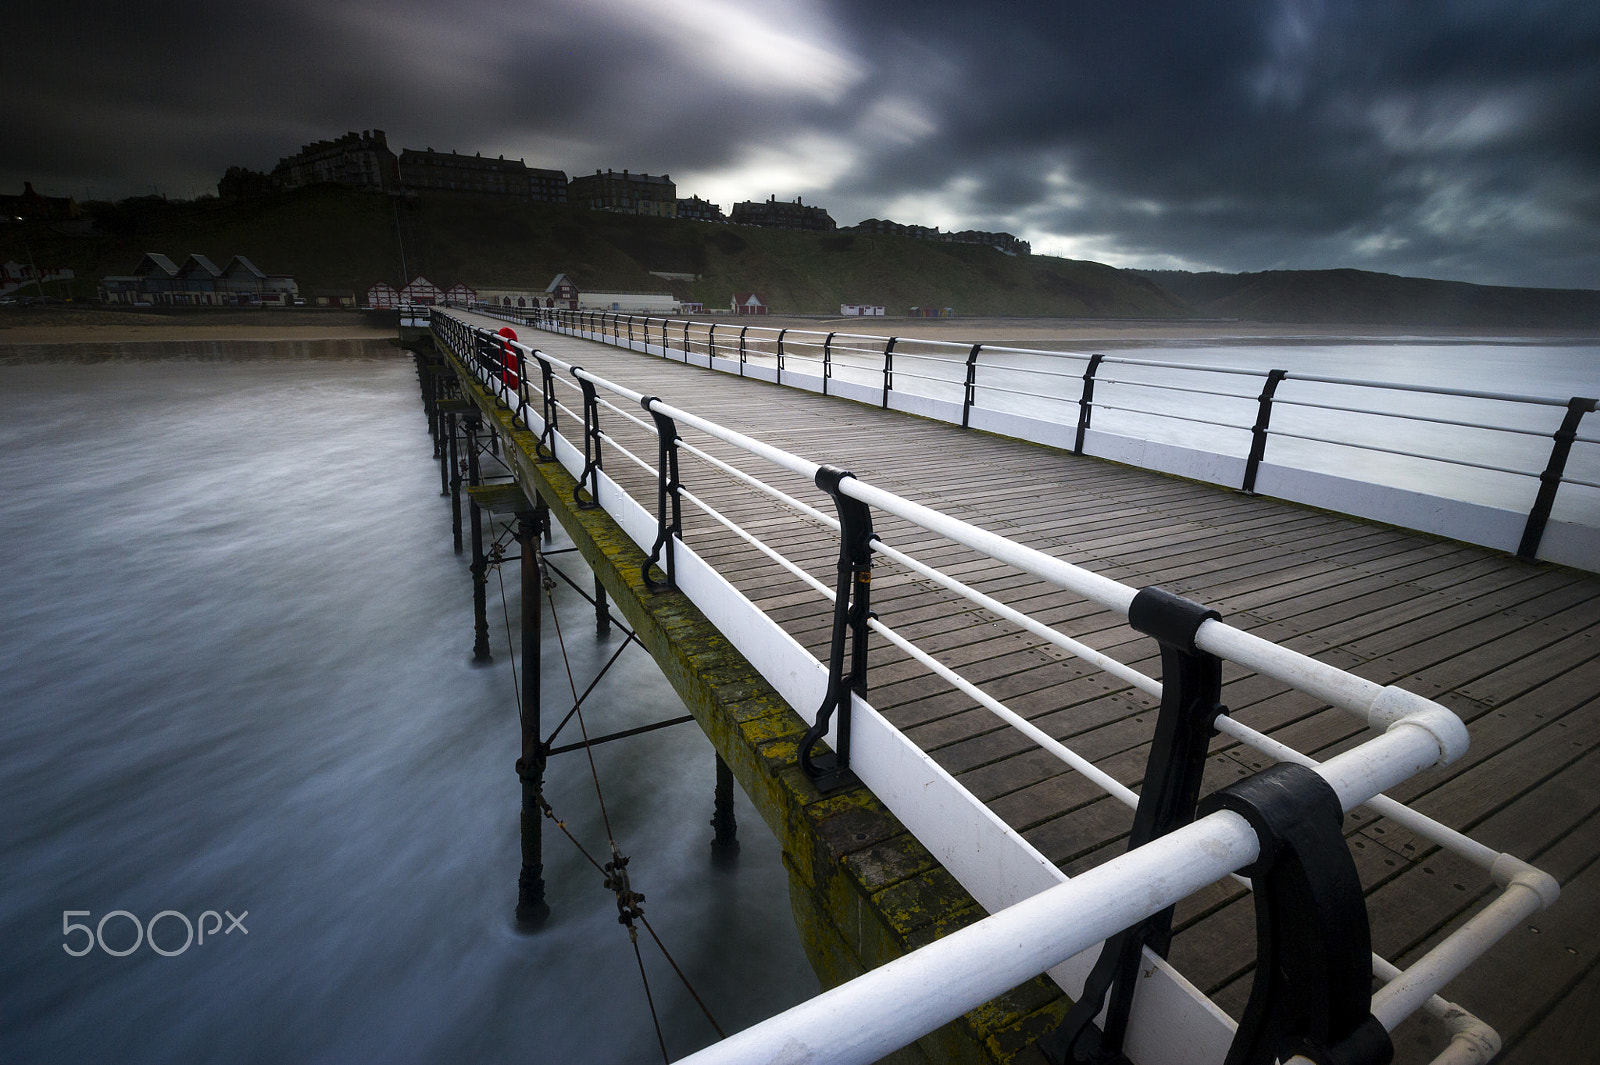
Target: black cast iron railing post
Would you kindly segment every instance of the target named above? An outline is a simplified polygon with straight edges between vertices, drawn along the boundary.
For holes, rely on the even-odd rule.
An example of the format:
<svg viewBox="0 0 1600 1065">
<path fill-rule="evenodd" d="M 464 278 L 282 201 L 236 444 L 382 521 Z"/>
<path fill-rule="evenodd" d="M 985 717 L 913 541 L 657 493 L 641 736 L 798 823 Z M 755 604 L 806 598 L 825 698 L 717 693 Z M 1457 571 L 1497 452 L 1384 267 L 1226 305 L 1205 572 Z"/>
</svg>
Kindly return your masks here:
<svg viewBox="0 0 1600 1065">
<path fill-rule="evenodd" d="M 832 374 L 831 343 L 837 333 L 831 332 L 825 337 L 822 382 L 822 394 L 828 395 L 828 383 Z"/>
<path fill-rule="evenodd" d="M 748 326 L 741 327 L 739 338 L 739 374 L 742 378 L 745 374 L 745 367 L 747 359 L 746 338 Z"/>
<path fill-rule="evenodd" d="M 888 409 L 889 403 L 889 395 L 893 388 L 893 353 L 898 338 L 890 337 L 887 342 L 883 354 L 884 358 L 881 409 Z"/>
<path fill-rule="evenodd" d="M 1540 487 L 1534 504 L 1530 512 L 1517 552 L 1517 557 L 1530 561 L 1535 558 L 1556 497 L 1579 425 L 1584 415 L 1597 409 L 1597 399 L 1572 396 L 1561 424 L 1553 435 L 1553 445 L 1546 469 L 1539 475 Z"/>
<path fill-rule="evenodd" d="M 784 367 L 784 358 L 785 356 L 783 340 L 788 328 L 782 328 L 776 339 L 776 360 L 777 364 L 776 377 L 776 383 L 781 385 L 782 381 L 782 374 Z"/>
<path fill-rule="evenodd" d="M 841 531 L 826 694 L 812 725 L 800 742 L 799 762 L 819 791 L 828 792 L 859 782 L 849 767 L 852 698 L 867 692 L 867 622 L 872 617 L 870 606 L 873 531 L 870 509 L 863 503 L 841 492 L 841 481 L 854 474 L 826 464 L 815 473 L 815 483 L 832 497 L 839 515 Z M 827 734 L 830 718 L 838 712 L 834 753 L 812 756 L 813 747 Z M 846 672 L 846 642 L 850 642 L 848 668 Z"/>
<path fill-rule="evenodd" d="M 1079 401 L 1080 409 L 1073 454 L 1082 455 L 1085 444 L 1086 433 L 1091 423 L 1093 404 L 1093 395 L 1097 371 L 1104 357 L 1101 353 L 1091 355 L 1083 377 L 1083 383 Z"/>
<path fill-rule="evenodd" d="M 1278 385 L 1287 377 L 1287 371 L 1273 368 L 1269 372 L 1260 395 L 1257 418 L 1252 428 L 1252 443 L 1247 459 L 1241 491 L 1254 494 L 1258 471 L 1266 450 L 1274 396 Z"/>
<path fill-rule="evenodd" d="M 708 328 L 708 335 L 707 339 L 708 347 L 708 351 L 707 355 L 708 361 L 707 365 L 710 367 L 714 364 L 715 353 L 714 340 L 715 335 L 716 323 L 711 323 Z"/>
<path fill-rule="evenodd" d="M 536 350 L 532 353 L 540 365 L 541 378 L 543 426 L 535 446 L 535 458 L 540 461 L 549 461 L 556 459 L 555 442 L 558 431 L 558 408 L 553 386 L 554 382 L 553 367 L 543 355 Z"/>
<path fill-rule="evenodd" d="M 653 408 L 658 397 L 648 396 L 642 399 L 641 404 L 654 420 L 658 437 L 657 500 L 658 535 L 649 555 L 642 565 L 641 574 L 644 584 L 653 590 L 675 588 L 675 539 L 682 536 L 680 486 L 677 442 L 679 438 L 674 419 Z M 649 572 L 658 563 L 666 578 L 665 582 L 654 581 Z"/>
<path fill-rule="evenodd" d="M 573 490 L 574 501 L 579 509 L 590 509 L 599 506 L 598 491 L 598 476 L 602 469 L 602 436 L 599 423 L 598 402 L 595 386 L 592 381 L 581 375 L 582 367 L 573 366 L 570 371 L 579 381 L 583 396 L 585 465 Z M 587 485 L 591 499 L 586 503 L 580 495 Z"/>
<path fill-rule="evenodd" d="M 973 344 L 966 358 L 962 413 L 962 428 L 969 427 L 970 412 L 975 403 L 977 361 L 982 344 Z"/>
<path fill-rule="evenodd" d="M 1128 844 L 1130 851 L 1193 821 L 1209 744 L 1217 716 L 1225 710 L 1220 703 L 1221 663 L 1217 657 L 1197 649 L 1193 640 L 1201 625 L 1220 616 L 1217 611 L 1152 586 L 1137 593 L 1127 616 L 1131 627 L 1158 639 L 1162 663 L 1162 700 Z M 1168 907 L 1107 940 L 1078 999 L 1058 1029 L 1038 1044 L 1048 1059 L 1055 1063 L 1109 1060 L 1121 1052 L 1144 949 L 1165 957 L 1171 940 L 1172 909 Z M 1103 1029 L 1094 1023 L 1104 1006 L 1107 1014 Z"/>
<path fill-rule="evenodd" d="M 1371 1011 L 1372 961 L 1370 927 L 1361 881 L 1342 831 L 1343 812 L 1336 791 L 1313 769 L 1291 763 L 1278 763 L 1215 792 L 1199 805 L 1199 817 L 1225 809 L 1245 818 L 1258 835 L 1259 859 L 1239 872 L 1251 879 L 1257 934 L 1257 961 L 1250 997 L 1224 1065 L 1270 1065 L 1296 1055 L 1340 1065 L 1387 1065 L 1394 1055 L 1390 1036 Z"/>
<path fill-rule="evenodd" d="M 527 356 L 516 352 L 517 366 L 516 375 L 517 392 L 519 400 L 519 406 L 518 413 L 524 429 L 531 431 L 532 426 L 528 414 L 530 403 L 528 387 L 528 361 Z"/>
<path fill-rule="evenodd" d="M 690 365 L 690 327 L 691 323 L 688 319 L 683 324 L 683 343 L 684 361 L 686 365 Z"/>
<path fill-rule="evenodd" d="M 634 334 L 633 330 L 634 316 L 630 315 L 628 317 L 628 345 L 631 351 L 634 343 Z"/>
</svg>

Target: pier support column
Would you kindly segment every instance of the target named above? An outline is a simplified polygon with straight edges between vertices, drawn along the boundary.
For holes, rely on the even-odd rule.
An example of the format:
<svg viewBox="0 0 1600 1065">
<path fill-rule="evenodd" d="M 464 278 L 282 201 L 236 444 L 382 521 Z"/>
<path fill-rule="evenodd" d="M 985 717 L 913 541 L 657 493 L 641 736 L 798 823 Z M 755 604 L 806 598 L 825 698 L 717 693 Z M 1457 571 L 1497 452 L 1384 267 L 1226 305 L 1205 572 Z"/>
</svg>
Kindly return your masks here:
<svg viewBox="0 0 1600 1065">
<path fill-rule="evenodd" d="M 542 568 L 539 553 L 539 534 L 549 515 L 541 500 L 531 512 L 518 513 L 518 538 L 521 549 L 521 644 L 523 663 L 521 682 L 521 753 L 515 765 L 521 784 L 521 836 L 522 862 L 518 882 L 516 920 L 520 926 L 531 929 L 540 926 L 551 912 L 545 898 L 542 858 L 542 785 L 546 754 L 540 737 L 542 588 Z"/>
<path fill-rule="evenodd" d="M 594 575 L 594 599 L 596 615 L 596 634 L 598 638 L 606 638 L 610 633 L 610 617 L 606 590 L 598 575 Z"/>
<path fill-rule="evenodd" d="M 471 571 L 473 584 L 475 635 L 473 650 L 473 660 L 476 665 L 492 662 L 487 615 L 487 562 L 483 545 L 482 511 L 475 500 L 469 500 L 470 530 L 472 545 Z M 469 414 L 465 425 L 469 484 L 476 488 L 480 482 L 477 446 L 478 418 Z"/>
<path fill-rule="evenodd" d="M 710 823 L 714 829 L 714 837 L 711 845 L 713 860 L 719 863 L 731 861 L 739 852 L 740 847 L 737 837 L 737 825 L 734 810 L 734 782 L 731 769 L 721 755 L 717 753 L 714 813 Z"/>
<path fill-rule="evenodd" d="M 449 491 L 452 501 L 453 550 L 458 554 L 463 550 L 461 503 L 461 475 L 457 444 L 458 432 L 458 417 L 453 411 L 447 414 L 448 435 L 447 459 L 449 471 Z"/>
</svg>

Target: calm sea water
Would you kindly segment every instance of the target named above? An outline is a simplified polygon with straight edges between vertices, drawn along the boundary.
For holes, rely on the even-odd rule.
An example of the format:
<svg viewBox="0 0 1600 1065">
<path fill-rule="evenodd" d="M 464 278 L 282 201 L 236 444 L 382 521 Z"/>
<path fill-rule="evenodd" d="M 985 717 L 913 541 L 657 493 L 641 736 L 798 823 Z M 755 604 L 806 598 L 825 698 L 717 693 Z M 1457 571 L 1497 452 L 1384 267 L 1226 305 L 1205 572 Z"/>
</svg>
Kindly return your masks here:
<svg viewBox="0 0 1600 1065">
<path fill-rule="evenodd" d="M 519 863 L 516 701 L 498 582 L 490 584 L 496 663 L 471 667 L 471 593 L 466 561 L 455 553 L 410 363 L 387 347 L 206 345 L 181 357 L 0 366 L 0 588 L 0 943 L 0 1058 L 8 1062 L 660 1061 L 634 955 L 599 876 L 547 822 L 546 873 L 554 915 L 545 931 L 522 936 L 511 922 Z M 731 870 L 708 861 L 714 754 L 697 728 L 682 725 L 595 751 L 611 819 L 653 923 L 727 1030 L 743 1027 L 817 991 L 800 949 L 776 843 L 740 797 L 742 856 Z M 646 653 L 630 648 L 587 705 L 591 730 L 609 731 L 683 713 Z M 654 948 L 641 936 L 650 982 L 674 1059 L 715 1038 Z M 548 798 L 593 853 L 606 847 L 586 763 L 575 753 L 552 762 Z M 596 641 L 587 606 L 562 587 L 557 605 L 580 688 L 621 640 Z M 549 706 L 560 704 L 567 682 L 547 614 L 543 681 Z M 167 910 L 202 923 L 208 937 L 183 949 L 185 924 L 170 913 L 154 924 L 155 951 L 134 932 Z M 517 566 L 506 567 L 506 610 L 518 616 Z M 75 958 L 90 936 L 63 923 L 98 925 L 102 942 Z"/>
</svg>

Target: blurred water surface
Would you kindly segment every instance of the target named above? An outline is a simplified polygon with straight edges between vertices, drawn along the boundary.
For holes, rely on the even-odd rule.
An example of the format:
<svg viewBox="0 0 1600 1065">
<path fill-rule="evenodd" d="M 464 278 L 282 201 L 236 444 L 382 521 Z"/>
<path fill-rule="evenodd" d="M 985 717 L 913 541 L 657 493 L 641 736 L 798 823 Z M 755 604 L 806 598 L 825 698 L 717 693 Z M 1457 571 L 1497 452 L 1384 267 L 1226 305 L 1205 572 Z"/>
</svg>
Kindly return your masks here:
<svg viewBox="0 0 1600 1065">
<path fill-rule="evenodd" d="M 632 950 L 599 874 L 546 822 L 546 875 L 554 917 L 539 935 L 518 935 L 511 920 L 519 861 L 516 700 L 498 582 L 490 580 L 496 663 L 471 667 L 471 594 L 466 562 L 455 554 L 410 362 L 383 346 L 216 346 L 175 359 L 147 346 L 135 360 L 0 364 L 0 751 L 0 1057 L 9 1062 L 439 1062 L 646 1062 L 660 1059 Z M 740 796 L 742 856 L 732 870 L 709 863 L 713 752 L 696 727 L 680 726 L 596 750 L 610 816 L 652 922 L 728 1031 L 745 1026 L 817 991 L 794 930 L 778 846 Z M 65 910 L 92 926 L 117 909 L 147 922 L 161 911 L 244 913 L 243 927 L 164 957 L 145 943 L 123 957 L 82 949 L 84 932 L 62 932 Z M 684 712 L 646 653 L 631 647 L 587 705 L 591 730 L 609 732 Z M 674 1059 L 715 1038 L 654 948 L 641 937 L 652 988 Z M 548 798 L 593 854 L 606 851 L 587 764 L 575 753 L 552 762 Z M 595 640 L 589 608 L 562 586 L 557 603 L 580 689 L 621 639 Z M 545 663 L 546 721 L 570 694 L 547 614 Z M 101 928 L 106 946 L 120 952 L 135 942 L 132 922 L 117 915 Z M 183 945 L 183 922 L 168 916 L 155 929 L 163 950 Z M 506 570 L 506 611 L 517 618 L 517 566 Z"/>
</svg>

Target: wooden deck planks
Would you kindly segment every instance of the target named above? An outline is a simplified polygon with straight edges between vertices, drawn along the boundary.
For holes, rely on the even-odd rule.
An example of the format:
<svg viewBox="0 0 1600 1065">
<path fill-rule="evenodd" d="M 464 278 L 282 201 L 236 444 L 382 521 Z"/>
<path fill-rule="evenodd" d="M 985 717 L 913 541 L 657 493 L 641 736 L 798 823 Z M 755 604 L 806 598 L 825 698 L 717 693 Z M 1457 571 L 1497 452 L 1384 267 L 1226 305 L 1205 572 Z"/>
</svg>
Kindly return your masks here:
<svg viewBox="0 0 1600 1065">
<path fill-rule="evenodd" d="M 1382 683 L 1397 683 L 1454 707 L 1469 723 L 1475 746 L 1459 764 L 1406 783 L 1395 796 L 1529 860 L 1549 861 L 1572 895 L 1539 919 L 1583 947 L 1557 958 L 1529 932 L 1445 991 L 1501 1029 L 1512 1062 L 1572 1054 L 1575 1038 L 1594 1033 L 1585 993 L 1595 991 L 1600 797 L 1594 752 L 1600 749 L 1600 577 L 1519 562 L 1497 553 L 910 417 L 540 333 L 539 347 L 669 402 L 812 459 L 838 464 L 883 487 L 1130 584 L 1156 583 L 1220 608 L 1231 623 Z M 1138 786 L 1154 718 L 1153 700 L 887 562 L 877 570 L 873 602 L 884 621 L 1126 783 Z M 1071 873 L 1120 852 L 1132 814 L 881 640 L 873 645 L 869 699 L 1006 820 Z M 1353 812 L 1346 829 L 1368 890 L 1375 942 L 1406 957 L 1422 951 L 1485 895 L 1486 878 L 1373 815 Z M 883 539 L 1153 676 L 1160 672 L 1155 645 L 1065 593 L 902 523 L 879 520 Z M 1236 1012 L 1242 1005 L 1253 960 L 1253 919 L 1243 890 L 1222 883 L 1182 905 L 1173 956 L 1180 969 Z M 826 648 L 828 602 L 710 519 L 686 507 L 686 539 L 814 653 Z M 837 549 L 833 536 L 687 455 L 682 462 L 684 485 L 831 586 Z M 1244 721 L 1310 753 L 1332 753 L 1360 737 L 1359 724 L 1269 680 L 1228 668 L 1224 699 Z M 686 430 L 689 441 L 832 515 L 827 499 L 800 479 Z M 1257 769 L 1267 760 L 1219 736 L 1207 769 L 1207 789 Z M 1397 1034 L 1397 1062 L 1427 1060 L 1438 1039 L 1413 1021 Z M 606 470 L 649 505 L 655 490 L 645 471 L 607 455 Z M 652 438 L 614 416 L 601 419 L 626 447 L 653 459 Z M 1504 994 L 1507 971 L 1516 973 L 1516 994 Z"/>
</svg>

